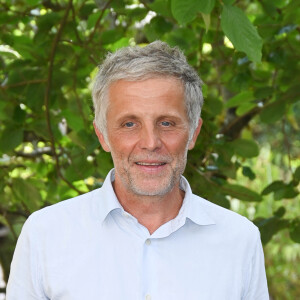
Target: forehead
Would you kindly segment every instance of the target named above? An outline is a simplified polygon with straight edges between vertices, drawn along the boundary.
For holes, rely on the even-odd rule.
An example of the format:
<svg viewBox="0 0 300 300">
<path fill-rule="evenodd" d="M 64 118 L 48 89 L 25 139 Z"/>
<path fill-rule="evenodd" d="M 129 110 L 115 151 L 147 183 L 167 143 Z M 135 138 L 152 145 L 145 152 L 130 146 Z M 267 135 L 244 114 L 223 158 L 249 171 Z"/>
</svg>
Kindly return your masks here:
<svg viewBox="0 0 300 300">
<path fill-rule="evenodd" d="M 169 76 L 156 76 L 158 77 L 153 77 L 142 79 L 136 80 L 132 80 L 122 79 L 112 82 L 109 87 L 109 94 L 129 88 L 133 91 L 140 88 L 140 91 L 145 91 L 154 95 L 156 91 L 160 93 L 162 88 L 166 93 L 170 91 L 170 87 L 173 92 L 182 95 L 184 90 L 183 88 L 183 84 L 181 80 L 177 78 Z"/>
<path fill-rule="evenodd" d="M 120 80 L 111 84 L 109 90 L 109 104 L 107 117 L 112 114 L 137 113 L 157 114 L 161 111 L 164 115 L 167 111 L 179 113 L 185 113 L 184 90 L 182 82 L 178 79 L 171 77 L 159 77 L 157 78 L 153 78 L 137 81 L 132 81 Z"/>
</svg>

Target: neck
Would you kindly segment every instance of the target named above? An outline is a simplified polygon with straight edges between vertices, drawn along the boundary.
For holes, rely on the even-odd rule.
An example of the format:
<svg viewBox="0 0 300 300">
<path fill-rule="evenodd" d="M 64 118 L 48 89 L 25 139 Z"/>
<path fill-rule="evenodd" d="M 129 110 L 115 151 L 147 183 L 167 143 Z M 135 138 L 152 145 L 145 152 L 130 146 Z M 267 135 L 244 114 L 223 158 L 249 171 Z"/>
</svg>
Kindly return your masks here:
<svg viewBox="0 0 300 300">
<path fill-rule="evenodd" d="M 161 226 L 167 222 L 173 219 L 177 216 L 182 205 L 183 200 L 185 193 L 179 187 L 179 183 L 173 187 L 171 191 L 165 195 L 161 196 L 148 196 L 138 195 L 130 192 L 124 189 L 122 189 L 122 185 L 113 182 L 113 187 L 116 195 L 120 203 L 124 209 L 126 211 L 135 217 L 138 221 L 141 224 L 147 228 L 150 234 L 154 232 Z"/>
</svg>

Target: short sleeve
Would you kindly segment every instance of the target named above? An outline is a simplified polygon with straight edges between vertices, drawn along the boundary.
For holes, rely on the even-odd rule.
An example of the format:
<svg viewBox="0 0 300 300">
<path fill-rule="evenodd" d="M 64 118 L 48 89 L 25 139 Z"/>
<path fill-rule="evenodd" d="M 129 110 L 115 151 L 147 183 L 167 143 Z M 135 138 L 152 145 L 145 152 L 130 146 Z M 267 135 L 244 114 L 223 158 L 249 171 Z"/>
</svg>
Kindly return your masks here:
<svg viewBox="0 0 300 300">
<path fill-rule="evenodd" d="M 47 299 L 42 290 L 39 272 L 39 266 L 38 259 L 39 259 L 37 246 L 35 242 L 37 231 L 31 216 L 25 223 L 23 227 L 17 243 L 12 262 L 7 288 L 6 300 L 21 300 Z"/>
<path fill-rule="evenodd" d="M 248 270 L 247 269 L 248 274 L 247 279 L 248 277 L 247 288 L 243 300 L 269 300 L 269 296 L 266 277 L 264 261 L 264 255 L 259 231 L 260 230 L 256 229 L 256 238 L 252 254 L 252 259 L 250 260 L 250 264 Z"/>
</svg>

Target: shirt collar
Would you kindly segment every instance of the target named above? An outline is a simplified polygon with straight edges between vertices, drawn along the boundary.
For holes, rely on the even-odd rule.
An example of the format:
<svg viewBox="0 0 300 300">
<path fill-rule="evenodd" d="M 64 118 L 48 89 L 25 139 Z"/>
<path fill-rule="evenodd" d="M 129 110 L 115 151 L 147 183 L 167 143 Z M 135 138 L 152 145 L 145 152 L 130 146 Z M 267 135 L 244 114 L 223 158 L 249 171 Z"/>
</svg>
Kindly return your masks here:
<svg viewBox="0 0 300 300">
<path fill-rule="evenodd" d="M 189 219 L 195 223 L 199 225 L 211 225 L 216 224 L 214 220 L 209 214 L 206 210 L 204 204 L 203 206 L 204 199 L 193 194 L 190 186 L 187 180 L 184 176 L 181 176 L 180 184 L 180 188 L 185 191 L 185 195 L 182 207 L 179 213 L 179 214 L 182 213 L 182 217 L 188 218 Z"/>
<path fill-rule="evenodd" d="M 188 182 L 184 176 L 181 176 L 180 184 L 180 188 L 185 191 L 185 195 L 182 206 L 176 219 L 178 218 L 189 219 L 195 223 L 199 225 L 210 225 L 215 224 L 215 222 L 210 215 L 206 212 L 205 207 L 203 204 L 204 199 L 192 194 L 191 188 Z M 108 174 L 100 190 L 101 194 L 97 196 L 100 205 L 99 209 L 100 215 L 100 222 L 102 223 L 110 212 L 116 209 L 124 210 L 117 198 L 114 191 L 112 184 L 115 178 L 115 172 L 113 168 Z"/>
<path fill-rule="evenodd" d="M 102 223 L 110 212 L 116 209 L 120 209 L 123 210 L 123 209 L 117 198 L 113 188 L 112 183 L 114 181 L 115 177 L 114 173 L 114 169 L 112 169 L 108 174 L 103 184 L 101 190 L 100 188 L 101 195 L 99 195 L 100 199 L 96 199 L 100 203 L 99 207 L 100 217 L 100 222 Z"/>
</svg>

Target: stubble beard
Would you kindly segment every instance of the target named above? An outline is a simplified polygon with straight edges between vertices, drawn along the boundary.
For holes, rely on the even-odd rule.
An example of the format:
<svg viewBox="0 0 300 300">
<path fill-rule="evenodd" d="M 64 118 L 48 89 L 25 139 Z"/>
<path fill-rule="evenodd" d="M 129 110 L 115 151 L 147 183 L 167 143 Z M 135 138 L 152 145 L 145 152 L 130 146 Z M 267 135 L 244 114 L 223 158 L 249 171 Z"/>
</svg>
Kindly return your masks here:
<svg viewBox="0 0 300 300">
<path fill-rule="evenodd" d="M 168 168 L 171 170 L 164 174 L 156 178 L 150 174 L 145 176 L 144 184 L 142 180 L 140 174 L 133 173 L 130 169 L 130 167 L 122 166 L 122 170 L 119 177 L 126 188 L 127 186 L 127 190 L 136 195 L 141 196 L 163 196 L 169 193 L 173 189 L 175 185 L 179 183 L 181 175 L 182 175 L 185 169 L 187 160 L 187 146 L 183 157 L 179 157 L 175 166 L 172 166 L 170 158 L 167 160 L 169 165 Z M 151 179 L 157 180 L 156 186 L 151 186 L 151 188 L 147 188 L 147 180 Z M 134 158 L 129 161 L 138 161 L 139 159 Z"/>
</svg>

